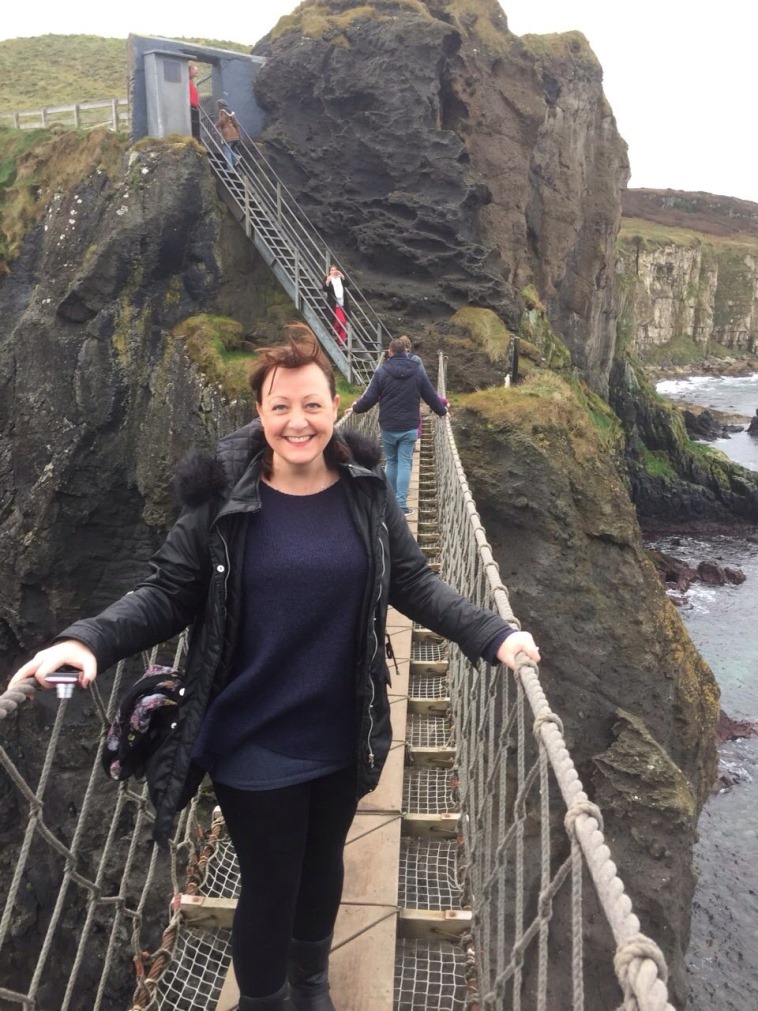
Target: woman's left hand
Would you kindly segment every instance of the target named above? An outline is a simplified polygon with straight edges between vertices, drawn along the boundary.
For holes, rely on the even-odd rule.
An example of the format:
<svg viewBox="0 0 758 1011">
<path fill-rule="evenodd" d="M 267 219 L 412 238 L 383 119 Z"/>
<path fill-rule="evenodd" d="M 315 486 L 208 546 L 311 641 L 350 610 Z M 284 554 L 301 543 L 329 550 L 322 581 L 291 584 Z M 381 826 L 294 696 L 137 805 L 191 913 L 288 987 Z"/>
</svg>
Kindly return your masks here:
<svg viewBox="0 0 758 1011">
<path fill-rule="evenodd" d="M 537 664 L 541 659 L 539 650 L 530 632 L 518 631 L 507 637 L 498 650 L 497 657 L 500 662 L 515 670 L 517 653 L 522 652 Z"/>
</svg>

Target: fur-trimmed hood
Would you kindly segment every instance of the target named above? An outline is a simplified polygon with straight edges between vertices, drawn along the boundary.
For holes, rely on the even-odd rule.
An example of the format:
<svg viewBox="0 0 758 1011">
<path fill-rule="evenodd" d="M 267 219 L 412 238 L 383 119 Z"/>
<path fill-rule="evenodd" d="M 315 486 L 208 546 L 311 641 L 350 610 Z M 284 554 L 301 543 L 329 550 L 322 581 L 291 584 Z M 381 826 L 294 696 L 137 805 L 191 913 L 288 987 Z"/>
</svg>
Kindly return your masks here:
<svg viewBox="0 0 758 1011">
<path fill-rule="evenodd" d="M 255 457 L 261 453 L 266 444 L 260 422 L 256 419 L 219 441 L 215 456 L 203 450 L 192 450 L 178 466 L 173 482 L 175 496 L 182 506 L 197 507 L 224 493 L 233 487 Z M 353 463 L 372 471 L 380 465 L 381 451 L 378 441 L 350 429 L 343 431 L 336 431 L 334 436 L 347 446 Z"/>
</svg>

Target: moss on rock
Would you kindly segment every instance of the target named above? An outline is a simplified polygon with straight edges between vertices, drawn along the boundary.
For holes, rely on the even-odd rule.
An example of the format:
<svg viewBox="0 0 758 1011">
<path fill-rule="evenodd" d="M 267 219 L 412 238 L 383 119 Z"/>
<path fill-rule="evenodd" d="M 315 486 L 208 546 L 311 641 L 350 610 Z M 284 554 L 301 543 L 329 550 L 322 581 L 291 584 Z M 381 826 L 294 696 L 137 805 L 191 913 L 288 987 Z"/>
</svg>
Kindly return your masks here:
<svg viewBox="0 0 758 1011">
<path fill-rule="evenodd" d="M 172 329 L 172 335 L 183 342 L 189 356 L 207 380 L 220 386 L 224 394 L 231 400 L 252 401 L 252 397 L 247 381 L 251 358 L 249 351 L 242 349 L 242 327 L 235 321 L 224 317 L 202 314 L 184 320 Z"/>
<path fill-rule="evenodd" d="M 642 719 L 619 708 L 616 712 L 617 720 L 613 727 L 615 741 L 607 750 L 595 758 L 595 764 L 612 785 L 617 797 L 617 806 L 626 805 L 630 811 L 642 805 L 664 812 L 677 823 L 691 826 L 697 814 L 697 799 L 690 783 L 670 757 L 650 733 Z"/>
<path fill-rule="evenodd" d="M 507 360 L 512 339 L 514 335 L 496 313 L 490 309 L 468 306 L 457 311 L 451 319 L 451 323 L 464 329 L 471 338 L 477 347 L 484 351 L 491 362 L 504 364 Z"/>
</svg>

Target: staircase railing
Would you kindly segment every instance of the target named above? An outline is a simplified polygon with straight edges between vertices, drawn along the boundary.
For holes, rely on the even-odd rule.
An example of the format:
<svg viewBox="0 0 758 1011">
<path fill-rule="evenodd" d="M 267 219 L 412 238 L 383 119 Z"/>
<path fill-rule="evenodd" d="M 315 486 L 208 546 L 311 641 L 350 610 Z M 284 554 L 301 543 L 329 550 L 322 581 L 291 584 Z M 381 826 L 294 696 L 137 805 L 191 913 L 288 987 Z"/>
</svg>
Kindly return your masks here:
<svg viewBox="0 0 758 1011">
<path fill-rule="evenodd" d="M 239 159 L 232 165 L 228 159 L 228 148 L 210 117 L 201 109 L 201 140 L 208 151 L 214 172 L 238 211 L 246 233 L 342 374 L 352 383 L 367 385 L 378 363 L 391 335 L 368 301 L 267 160 L 260 148 L 244 130 L 235 154 Z M 323 280 L 333 262 L 346 277 L 349 296 L 348 316 L 344 344 L 339 340 L 334 330 L 333 312 L 326 302 Z"/>
</svg>

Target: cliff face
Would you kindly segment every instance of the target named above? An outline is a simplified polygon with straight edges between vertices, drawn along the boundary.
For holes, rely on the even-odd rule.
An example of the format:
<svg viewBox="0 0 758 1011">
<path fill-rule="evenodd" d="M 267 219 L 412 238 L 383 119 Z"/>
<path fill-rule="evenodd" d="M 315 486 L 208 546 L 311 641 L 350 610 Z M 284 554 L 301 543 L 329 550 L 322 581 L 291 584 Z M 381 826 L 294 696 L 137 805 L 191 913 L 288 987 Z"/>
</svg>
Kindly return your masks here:
<svg viewBox="0 0 758 1011">
<path fill-rule="evenodd" d="M 619 219 L 620 192 L 628 176 L 626 150 L 602 91 L 602 70 L 581 34 L 519 39 L 508 31 L 506 19 L 495 0 L 383 0 L 370 6 L 315 0 L 303 4 L 255 50 L 269 59 L 256 82 L 257 98 L 269 116 L 262 142 L 286 182 L 300 195 L 315 222 L 373 298 L 399 326 L 430 315 L 450 315 L 465 302 L 496 310 L 515 331 L 524 310 L 521 291 L 533 283 L 548 307 L 552 324 L 599 391 L 606 390 L 614 343 L 613 246 Z"/>
<path fill-rule="evenodd" d="M 270 115 L 264 142 L 286 180 L 384 314 L 392 330 L 423 328 L 467 304 L 496 309 L 510 330 L 546 325 L 542 308 L 596 390 L 608 390 L 614 351 L 615 295 L 612 246 L 620 213 L 619 192 L 628 174 L 624 147 L 602 95 L 600 68 L 580 35 L 518 40 L 493 0 L 382 0 L 372 5 L 304 3 L 261 47 L 270 60 L 258 79 L 259 97 Z M 9 668 L 79 613 L 90 613 L 134 584 L 173 513 L 166 485 L 175 462 L 191 444 L 207 444 L 245 419 L 248 410 L 232 406 L 198 370 L 171 331 L 200 312 L 232 313 L 250 331 L 258 317 L 257 294 L 271 291 L 265 280 L 250 290 L 247 279 L 258 266 L 219 205 L 204 155 L 190 142 L 138 145 L 110 177 L 90 164 L 76 185 L 45 196 L 46 218 L 28 232 L 11 276 L 0 283 L 0 647 Z M 551 398 L 527 393 L 524 415 L 494 412 L 472 399 L 457 419 L 464 461 L 521 619 L 544 642 L 551 703 L 569 723 L 569 742 L 589 785 L 607 809 L 611 834 L 647 932 L 663 938 L 680 997 L 691 885 L 691 846 L 697 812 L 714 776 L 714 688 L 644 559 L 627 492 L 568 390 L 561 392 L 564 413 L 552 414 Z M 469 388 L 500 377 L 475 341 L 440 325 L 436 330 L 450 359 L 450 375 Z M 597 967 L 597 1008 L 610 1006 L 610 961 Z"/>
<path fill-rule="evenodd" d="M 758 206 L 750 202 L 669 191 L 630 191 L 624 197 L 624 215 L 618 247 L 617 270 L 624 297 L 620 324 L 629 341 L 629 346 L 645 360 L 681 362 L 724 351 L 753 356 L 758 349 Z"/>
<path fill-rule="evenodd" d="M 82 611 L 94 611 L 132 586 L 174 513 L 168 479 L 177 461 L 192 444 L 206 444 L 231 426 L 233 414 L 215 389 L 204 384 L 180 342 L 169 336 L 172 325 L 215 303 L 224 256 L 220 249 L 223 216 L 215 204 L 214 187 L 202 155 L 192 145 L 181 143 L 131 151 L 113 182 L 94 162 L 70 190 L 39 195 L 48 204 L 44 217 L 27 235 L 22 255 L 0 287 L 3 325 L 0 342 L 0 650 L 8 666 Z"/>
<path fill-rule="evenodd" d="M 456 407 L 456 435 L 463 462 L 474 483 L 476 501 L 517 615 L 526 628 L 537 630 L 544 659 L 540 669 L 551 706 L 561 716 L 569 749 L 589 794 L 600 803 L 612 851 L 642 924 L 663 946 L 671 969 L 670 996 L 676 1007 L 682 1006 L 686 990 L 683 968 L 694 879 L 690 858 L 698 812 L 709 791 L 715 767 L 715 722 L 718 715 L 718 690 L 710 670 L 698 655 L 645 555 L 633 507 L 612 460 L 617 448 L 602 437 L 564 383 L 535 380 L 513 390 L 494 390 L 468 395 Z M 614 1007 L 613 985 L 600 957 L 593 971 L 593 992 L 588 1007 Z M 592 952 L 604 952 L 608 940 L 602 918 L 589 915 Z M 552 994 L 548 1007 L 564 1007 L 561 994 Z M 560 900 L 557 924 L 571 915 Z"/>
</svg>

